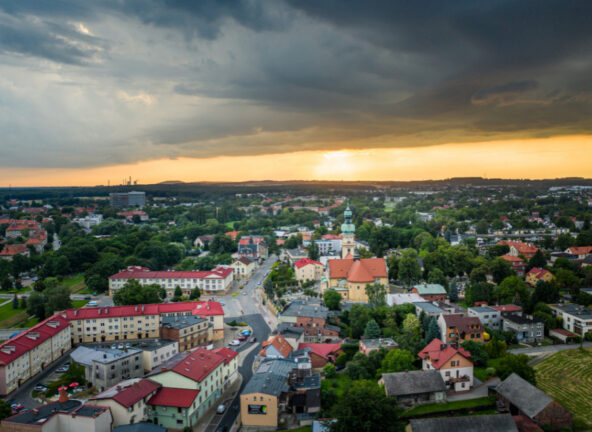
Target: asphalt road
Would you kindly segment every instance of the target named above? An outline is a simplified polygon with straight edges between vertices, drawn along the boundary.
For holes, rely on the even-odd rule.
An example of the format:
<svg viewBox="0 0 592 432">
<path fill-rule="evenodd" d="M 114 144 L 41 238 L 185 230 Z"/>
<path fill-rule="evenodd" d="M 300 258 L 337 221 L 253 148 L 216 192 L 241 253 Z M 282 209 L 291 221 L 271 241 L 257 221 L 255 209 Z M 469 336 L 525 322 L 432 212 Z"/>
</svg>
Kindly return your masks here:
<svg viewBox="0 0 592 432">
<path fill-rule="evenodd" d="M 579 348 L 580 344 L 562 344 L 560 345 L 553 345 L 536 347 L 528 348 L 518 348 L 509 350 L 507 351 L 513 354 L 525 354 L 531 356 L 537 356 L 546 354 L 550 354 L 566 350 Z M 584 342 L 583 345 L 586 348 L 592 348 L 592 342 Z"/>
</svg>

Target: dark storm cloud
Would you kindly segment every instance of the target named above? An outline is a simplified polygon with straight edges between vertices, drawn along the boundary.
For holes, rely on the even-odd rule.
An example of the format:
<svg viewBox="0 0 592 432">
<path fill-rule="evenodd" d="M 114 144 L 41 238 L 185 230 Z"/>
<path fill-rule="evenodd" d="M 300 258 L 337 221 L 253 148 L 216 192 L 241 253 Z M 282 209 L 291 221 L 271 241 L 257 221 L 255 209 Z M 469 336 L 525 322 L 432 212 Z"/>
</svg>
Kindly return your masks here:
<svg viewBox="0 0 592 432">
<path fill-rule="evenodd" d="M 0 128 L 8 145 L 0 144 L 0 158 L 7 163 L 56 165 L 74 162 L 81 165 L 135 161 L 141 158 L 252 154 L 341 147 L 432 145 L 447 142 L 592 132 L 592 2 L 545 0 L 510 1 L 438 0 L 409 1 L 297 0 L 88 0 L 5 0 L 0 2 Z M 30 158 L 35 152 L 22 142 L 36 142 L 63 156 L 52 161 Z M 34 116 L 37 120 L 32 126 L 19 120 Z M 35 64 L 34 59 L 50 60 L 51 66 Z M 10 149 L 17 147 L 22 154 L 12 157 Z M 22 66 L 30 67 L 24 77 Z"/>
</svg>

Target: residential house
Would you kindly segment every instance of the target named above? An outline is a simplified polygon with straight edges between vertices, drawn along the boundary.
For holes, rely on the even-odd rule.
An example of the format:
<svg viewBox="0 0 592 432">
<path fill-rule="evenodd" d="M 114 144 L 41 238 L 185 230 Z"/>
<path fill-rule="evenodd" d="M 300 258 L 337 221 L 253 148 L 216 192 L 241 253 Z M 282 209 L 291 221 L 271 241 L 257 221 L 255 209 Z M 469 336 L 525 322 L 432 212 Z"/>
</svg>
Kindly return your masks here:
<svg viewBox="0 0 592 432">
<path fill-rule="evenodd" d="M 340 293 L 344 299 L 356 302 L 367 302 L 366 286 L 369 284 L 378 284 L 386 288 L 388 285 L 388 272 L 385 259 L 381 258 L 375 258 L 359 259 L 347 258 L 329 260 L 323 286 L 323 292 L 329 289 L 333 289 Z"/>
<path fill-rule="evenodd" d="M 290 345 L 295 351 L 300 343 L 305 342 L 304 335 L 305 329 L 301 327 L 296 327 L 289 323 L 279 323 L 278 327 L 277 327 L 275 332 L 282 335 Z"/>
<path fill-rule="evenodd" d="M 111 387 L 123 380 L 133 378 L 139 378 L 144 376 L 143 358 L 141 350 L 133 348 L 123 350 L 97 347 L 93 348 L 84 346 L 78 346 L 70 355 L 71 359 L 75 362 L 85 367 L 85 377 L 93 386 L 101 391 L 104 389 Z"/>
<path fill-rule="evenodd" d="M 72 347 L 70 323 L 60 314 L 55 314 L 27 330 L 0 344 L 0 395 L 6 395 L 20 387 L 31 378 L 35 376 L 64 355 Z"/>
<path fill-rule="evenodd" d="M 238 246 L 238 255 L 256 259 L 263 259 L 267 258 L 268 254 L 268 249 L 267 244 L 263 236 L 244 236 L 239 239 Z"/>
<path fill-rule="evenodd" d="M 318 281 L 322 278 L 324 271 L 324 266 L 320 262 L 313 260 L 309 258 L 304 258 L 294 263 L 295 274 L 295 278 L 301 283 L 309 281 Z"/>
<path fill-rule="evenodd" d="M 523 256 L 527 259 L 531 259 L 537 251 L 537 248 L 529 244 L 520 241 L 505 240 L 497 243 L 503 245 L 508 245 L 510 250 L 509 251 L 509 255 L 516 257 Z"/>
<path fill-rule="evenodd" d="M 576 304 L 567 304 L 563 305 L 555 304 L 550 306 L 554 315 L 558 317 L 562 317 L 562 325 L 564 329 L 581 336 L 586 334 L 592 331 L 592 309 Z"/>
<path fill-rule="evenodd" d="M 457 348 L 445 343 L 438 339 L 435 339 L 417 354 L 422 360 L 422 370 L 437 370 L 441 375 L 447 387 L 454 391 L 468 391 L 473 385 L 473 364 L 470 353 L 461 347 Z"/>
<path fill-rule="evenodd" d="M 525 269 L 526 267 L 525 263 L 523 259 L 517 256 L 506 254 L 507 255 L 502 255 L 501 258 L 507 261 L 511 264 L 512 269 L 516 272 L 517 275 L 521 277 L 524 276 Z"/>
<path fill-rule="evenodd" d="M 209 408 L 215 405 L 227 386 L 236 380 L 238 366 L 237 359 L 238 353 L 226 348 L 220 348 L 212 350 L 199 348 L 187 353 L 178 354 L 178 358 L 166 363 L 172 366 L 157 369 L 148 375 L 148 379 L 159 383 L 163 386 L 159 391 L 148 403 L 150 405 L 149 414 L 154 423 L 165 427 L 182 429 L 186 427 L 192 427 Z"/>
<path fill-rule="evenodd" d="M 10 261 L 12 260 L 14 256 L 18 255 L 22 255 L 28 257 L 30 256 L 30 252 L 28 247 L 24 244 L 5 244 L 0 253 L 0 259 L 4 259 Z"/>
<path fill-rule="evenodd" d="M 442 340 L 457 346 L 463 342 L 470 340 L 476 342 L 483 342 L 483 334 L 484 330 L 480 320 L 476 317 L 465 317 L 455 314 L 443 315 L 445 314 L 439 316 L 438 323 L 441 333 Z"/>
<path fill-rule="evenodd" d="M 178 341 L 162 339 L 153 339 L 149 340 L 145 340 L 139 343 L 137 347 L 142 350 L 144 371 L 149 372 L 174 356 L 179 353 L 179 345 Z"/>
<path fill-rule="evenodd" d="M 267 359 L 261 363 L 241 393 L 240 398 L 241 410 L 240 410 L 242 426 L 248 428 L 266 429 L 275 430 L 279 425 L 281 419 L 290 421 L 295 417 L 298 425 L 310 425 L 320 411 L 321 406 L 320 391 L 320 375 L 312 372 L 310 359 L 305 352 L 289 359 Z"/>
<path fill-rule="evenodd" d="M 489 414 L 487 415 L 480 415 L 453 417 L 444 417 L 417 419 L 411 419 L 407 432 L 498 432 L 518 432 L 519 430 L 511 415 L 507 414 Z"/>
<path fill-rule="evenodd" d="M 422 312 L 426 315 L 438 319 L 438 317 L 447 313 L 446 311 L 440 308 L 433 303 L 428 301 L 424 302 L 418 302 L 414 303 L 416 314 L 419 317 Z"/>
<path fill-rule="evenodd" d="M 513 372 L 512 374 L 499 384 L 495 388 L 498 398 L 506 407 L 512 415 L 524 415 L 541 427 L 545 426 L 549 427 L 553 430 L 559 430 L 563 428 L 571 428 L 572 424 L 572 414 L 560 404 L 548 395 Z"/>
<path fill-rule="evenodd" d="M 444 402 L 446 399 L 446 386 L 440 373 L 435 370 L 421 370 L 417 371 L 407 371 L 403 372 L 382 374 L 379 384 L 384 386 L 386 394 L 396 400 L 397 405 L 407 407 L 411 407 L 419 404 L 439 402 Z"/>
<path fill-rule="evenodd" d="M 109 277 L 109 295 L 112 296 L 118 290 L 123 287 L 128 280 L 133 279 L 137 280 L 142 285 L 149 285 L 156 284 L 166 289 L 168 297 L 172 297 L 177 286 L 181 288 L 183 295 L 189 296 L 194 288 L 199 288 L 202 293 L 209 294 L 218 294 L 223 295 L 229 290 L 232 285 L 233 279 L 233 268 L 219 266 L 209 271 L 150 271 L 148 268 L 136 266 L 130 266 L 126 269 Z"/>
<path fill-rule="evenodd" d="M 178 343 L 180 351 L 185 351 L 189 349 L 197 347 L 201 345 L 206 345 L 211 339 L 209 321 L 199 316 L 192 315 L 190 316 L 179 316 L 165 317 L 161 318 L 160 337 L 163 339 L 175 341 Z"/>
<path fill-rule="evenodd" d="M 552 273 L 545 269 L 534 267 L 526 273 L 526 282 L 534 287 L 540 281 L 549 282 L 553 280 L 554 276 Z"/>
<path fill-rule="evenodd" d="M 562 342 L 567 343 L 570 338 L 574 338 L 578 336 L 576 334 L 563 329 L 549 329 L 549 336 L 552 337 L 556 338 Z"/>
<path fill-rule="evenodd" d="M 203 249 L 207 247 L 212 240 L 214 239 L 215 235 L 211 234 L 213 235 L 202 235 L 197 237 L 194 241 L 194 247 Z"/>
<path fill-rule="evenodd" d="M 256 261 L 244 256 L 238 258 L 231 264 L 234 274 L 234 279 L 239 280 L 244 280 L 249 279 L 256 269 L 257 265 Z"/>
<path fill-rule="evenodd" d="M 493 306 L 488 306 L 500 312 L 502 317 L 506 316 L 505 315 L 517 313 L 521 313 L 523 309 L 519 306 L 511 304 L 510 304 L 505 305 Z"/>
<path fill-rule="evenodd" d="M 423 283 L 421 284 L 414 285 L 411 292 L 419 295 L 427 301 L 438 301 L 445 302 L 447 297 L 447 293 L 445 289 L 442 285 L 438 284 L 433 284 Z"/>
<path fill-rule="evenodd" d="M 341 348 L 343 341 L 336 343 L 300 343 L 297 350 L 302 350 L 307 348 L 310 349 L 309 354 L 313 368 L 323 368 L 328 363 L 334 363 L 336 358 L 342 353 Z"/>
<path fill-rule="evenodd" d="M 266 358 L 285 358 L 289 357 L 293 350 L 292 346 L 289 343 L 281 334 L 279 334 L 270 337 L 267 341 L 262 342 L 262 348 L 259 353 L 259 356 Z"/>
<path fill-rule="evenodd" d="M 91 405 L 83 405 L 82 401 L 68 399 L 64 392 L 59 401 L 37 407 L 33 409 L 23 411 L 1 421 L 0 430 L 8 432 L 88 432 L 111 432 L 112 416 L 109 408 Z"/>
<path fill-rule="evenodd" d="M 328 309 L 315 302 L 298 300 L 293 302 L 280 314 L 279 321 L 282 323 L 290 323 L 297 327 L 304 328 L 304 342 L 328 342 L 339 339 L 340 329 L 339 327 L 327 324 Z"/>
<path fill-rule="evenodd" d="M 500 330 L 501 326 L 501 312 L 491 307 L 487 306 L 483 306 L 481 307 L 470 307 L 467 309 L 469 317 L 474 317 L 478 318 L 481 323 L 483 327 L 487 327 L 494 330 Z"/>
<path fill-rule="evenodd" d="M 93 405 L 110 408 L 113 419 L 113 428 L 122 425 L 138 423 L 149 420 L 148 415 L 148 407 L 147 403 L 150 398 L 155 395 L 161 385 L 147 379 L 137 378 L 122 381 L 110 388 L 89 399 Z"/>
<path fill-rule="evenodd" d="M 518 342 L 533 343 L 539 343 L 543 341 L 544 337 L 544 324 L 543 320 L 537 317 L 530 317 L 518 314 L 508 314 L 502 317 L 502 329 L 505 331 L 510 331 L 514 332 L 517 338 Z"/>
<path fill-rule="evenodd" d="M 368 356 L 370 352 L 379 350 L 383 348 L 387 350 L 398 349 L 398 344 L 391 338 L 378 338 L 374 339 L 362 339 L 359 344 L 359 351 Z"/>
<path fill-rule="evenodd" d="M 584 259 L 592 254 L 592 246 L 573 246 L 569 248 L 565 250 L 565 252 L 576 256 L 578 260 L 579 259 Z"/>
<path fill-rule="evenodd" d="M 126 221 L 131 223 L 134 219 L 134 218 L 138 219 L 142 222 L 148 221 L 150 219 L 149 218 L 148 214 L 143 211 L 138 210 L 134 210 L 132 211 L 118 212 L 117 215 L 120 216 L 124 217 Z"/>
</svg>

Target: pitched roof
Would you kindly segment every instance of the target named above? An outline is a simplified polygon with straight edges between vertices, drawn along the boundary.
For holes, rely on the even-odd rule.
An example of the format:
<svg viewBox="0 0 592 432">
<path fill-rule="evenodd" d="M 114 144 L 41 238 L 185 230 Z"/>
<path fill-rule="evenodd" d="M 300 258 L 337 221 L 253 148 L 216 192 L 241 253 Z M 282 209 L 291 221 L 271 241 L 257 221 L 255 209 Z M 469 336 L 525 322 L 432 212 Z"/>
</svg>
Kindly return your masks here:
<svg viewBox="0 0 592 432">
<path fill-rule="evenodd" d="M 506 304 L 508 305 L 493 306 L 489 306 L 492 308 L 501 312 L 519 312 L 523 309 L 519 306 L 511 304 Z"/>
<path fill-rule="evenodd" d="M 329 277 L 332 279 L 346 279 L 351 282 L 373 282 L 377 278 L 386 278 L 387 274 L 386 261 L 382 258 L 371 258 L 355 260 L 348 258 L 343 259 L 328 260 L 329 270 Z"/>
<path fill-rule="evenodd" d="M 470 361 L 471 361 L 471 354 L 462 348 L 456 349 L 450 345 L 444 343 L 440 339 L 436 338 L 426 346 L 423 350 L 418 353 L 418 356 L 424 360 L 428 361 L 435 369 L 439 369 L 446 364 L 446 362 L 458 353 Z"/>
<path fill-rule="evenodd" d="M 459 314 L 450 314 L 448 315 L 443 315 L 442 317 L 447 327 L 453 327 L 457 328 L 460 334 L 472 333 L 476 331 L 480 332 L 484 331 L 481 322 L 478 317 L 464 317 Z M 474 326 L 478 328 L 470 328 Z"/>
<path fill-rule="evenodd" d="M 240 232 L 241 231 L 230 231 L 225 233 L 225 236 L 227 236 L 231 237 L 232 240 L 236 240 L 236 238 Z"/>
<path fill-rule="evenodd" d="M 222 347 L 212 350 L 216 353 L 224 358 L 224 363 L 227 364 L 233 359 L 237 357 L 239 353 L 226 347 Z"/>
<path fill-rule="evenodd" d="M 420 419 L 410 420 L 411 432 L 456 432 L 460 431 L 465 432 L 519 432 L 510 414 L 492 414 L 490 415 L 482 415 L 459 417 L 444 417 Z"/>
<path fill-rule="evenodd" d="M 311 352 L 320 356 L 324 358 L 324 359 L 328 359 L 329 355 L 338 352 L 341 348 L 343 341 L 336 343 L 299 343 L 298 350 L 306 348 L 310 348 Z"/>
<path fill-rule="evenodd" d="M 321 265 L 322 267 L 322 263 L 319 262 L 311 259 L 309 258 L 304 258 L 294 263 L 295 268 L 296 267 L 299 268 L 299 269 L 308 265 Z"/>
<path fill-rule="evenodd" d="M 513 372 L 512 374 L 499 384 L 496 388 L 497 393 L 505 398 L 531 419 L 533 418 L 552 402 L 554 399 Z"/>
<path fill-rule="evenodd" d="M 190 407 L 193 402 L 199 393 L 199 390 L 191 389 L 177 388 L 161 387 L 158 391 L 148 402 L 149 405 L 166 406 L 186 408 Z"/>
<path fill-rule="evenodd" d="M 446 386 L 440 372 L 433 370 L 420 370 L 414 371 L 382 374 L 382 378 L 385 386 L 386 395 L 390 396 L 400 396 L 411 395 L 421 393 L 440 392 L 446 390 Z"/>
<path fill-rule="evenodd" d="M 576 255 L 586 255 L 592 253 L 592 246 L 582 246 L 576 247 L 578 246 L 573 246 L 565 250 L 569 253 Z"/>
<path fill-rule="evenodd" d="M 140 270 L 136 267 L 132 267 L 119 272 L 109 277 L 109 279 L 224 279 L 234 272 L 231 268 L 217 267 L 209 271 L 158 271 Z"/>
<path fill-rule="evenodd" d="M 242 263 L 246 265 L 249 265 L 253 263 L 254 261 L 244 256 L 240 256 L 242 257 L 237 258 L 237 261 Z"/>
<path fill-rule="evenodd" d="M 514 246 L 520 254 L 530 254 L 535 253 L 538 249 L 535 247 L 526 243 L 518 241 L 507 240 L 504 240 L 497 243 L 501 245 L 506 245 L 510 247 Z"/>
<path fill-rule="evenodd" d="M 547 274 L 551 274 L 548 270 L 540 268 L 534 267 L 529 271 L 528 270 L 527 275 L 532 275 L 538 279 L 542 278 L 543 277 Z"/>
<path fill-rule="evenodd" d="M 427 283 L 421 283 L 423 284 L 418 284 L 413 287 L 417 291 L 419 295 L 424 295 L 443 294 L 447 294 L 446 290 L 442 285 L 438 284 L 431 283 L 425 284 Z"/>
<path fill-rule="evenodd" d="M 28 247 L 24 244 L 6 244 L 0 253 L 0 256 L 11 256 L 28 252 Z"/>
<path fill-rule="evenodd" d="M 140 378 L 123 381 L 101 393 L 89 399 L 92 400 L 112 399 L 124 407 L 129 408 L 142 399 L 162 386 L 161 384 L 145 379 L 138 379 Z"/>
<path fill-rule="evenodd" d="M 227 361 L 225 354 L 220 354 L 212 350 L 208 350 L 204 348 L 198 348 L 190 353 L 190 355 L 184 358 L 171 368 L 172 371 L 198 382 L 201 382 L 221 364 Z"/>
<path fill-rule="evenodd" d="M 267 347 L 272 346 L 285 358 L 289 356 L 292 351 L 292 347 L 285 338 L 282 334 L 277 334 L 270 339 L 262 343 L 262 348 L 259 354 L 264 356 L 267 355 Z"/>
<path fill-rule="evenodd" d="M 184 302 L 155 304 L 124 306 L 101 307 L 74 309 L 68 309 L 58 314 L 69 320 L 90 319 L 128 316 L 151 315 L 157 315 L 167 313 L 174 313 L 189 312 L 193 315 L 202 316 L 207 316 L 224 315 L 223 308 L 219 302 L 209 301 L 200 301 L 196 302 Z"/>
<path fill-rule="evenodd" d="M 524 261 L 519 257 L 507 254 L 503 255 L 500 257 L 504 259 L 507 261 L 514 263 L 524 263 Z"/>
</svg>

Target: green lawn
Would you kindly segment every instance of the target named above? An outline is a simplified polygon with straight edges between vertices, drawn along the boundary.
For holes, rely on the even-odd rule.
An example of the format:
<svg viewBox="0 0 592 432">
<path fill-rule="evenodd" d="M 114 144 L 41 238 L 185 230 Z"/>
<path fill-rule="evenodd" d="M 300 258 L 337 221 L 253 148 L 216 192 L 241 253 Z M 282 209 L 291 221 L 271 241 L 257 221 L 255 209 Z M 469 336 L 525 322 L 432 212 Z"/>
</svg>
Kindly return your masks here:
<svg viewBox="0 0 592 432">
<path fill-rule="evenodd" d="M 592 430 L 592 349 L 579 350 L 575 349 L 559 352 L 535 365 L 537 387 L 544 391 L 568 409 L 574 414 L 574 423 L 582 425 L 581 430 Z"/>
<path fill-rule="evenodd" d="M 422 405 L 413 408 L 405 412 L 402 416 L 412 416 L 416 415 L 441 412 L 459 409 L 471 408 L 487 406 L 492 404 L 493 400 L 487 397 L 482 398 L 445 403 L 438 403 Z"/>
<path fill-rule="evenodd" d="M 330 388 L 334 390 L 337 397 L 341 398 L 346 389 L 351 385 L 351 379 L 346 374 L 342 373 L 341 374 L 337 374 L 335 378 L 330 379 L 326 379 L 322 381 L 322 386 L 326 386 L 326 388 Z"/>
<path fill-rule="evenodd" d="M 35 325 L 39 322 L 39 319 L 36 317 L 32 317 L 28 319 L 27 320 L 27 321 L 20 323 L 19 323 L 17 327 L 22 328 L 29 328 Z"/>
<path fill-rule="evenodd" d="M 89 301 L 87 300 L 73 300 L 72 303 L 73 307 L 76 308 L 81 308 L 85 306 Z"/>
<path fill-rule="evenodd" d="M 12 300 L 11 300 L 6 304 L 0 307 L 0 321 L 2 321 L 7 319 L 24 311 L 22 310 L 24 309 L 13 309 L 12 304 Z"/>
<path fill-rule="evenodd" d="M 225 225 L 229 228 L 233 230 L 234 228 L 234 224 L 239 221 L 229 221 L 231 222 L 226 222 Z"/>
<path fill-rule="evenodd" d="M 78 293 L 86 289 L 86 286 L 84 280 L 84 275 L 81 273 L 70 276 L 71 277 L 64 278 L 60 284 L 68 287 L 72 293 Z"/>
<path fill-rule="evenodd" d="M 474 367 L 474 372 L 473 370 L 474 376 L 474 377 L 480 380 L 481 381 L 485 381 L 490 378 L 486 371 L 486 368 L 476 367 Z"/>
<path fill-rule="evenodd" d="M 16 323 L 17 324 L 28 319 L 28 316 L 25 310 L 21 309 L 12 309 L 12 300 L 4 305 L 0 307 L 0 328 L 7 328 L 16 327 Z"/>
</svg>

